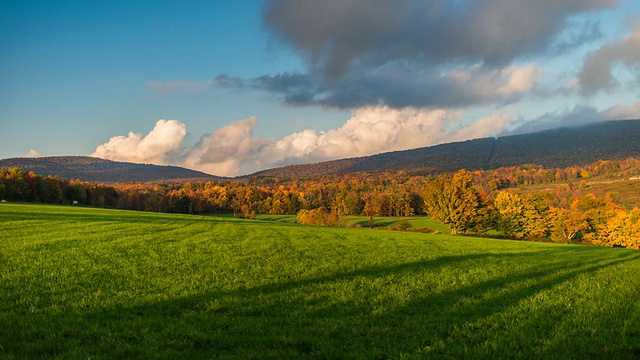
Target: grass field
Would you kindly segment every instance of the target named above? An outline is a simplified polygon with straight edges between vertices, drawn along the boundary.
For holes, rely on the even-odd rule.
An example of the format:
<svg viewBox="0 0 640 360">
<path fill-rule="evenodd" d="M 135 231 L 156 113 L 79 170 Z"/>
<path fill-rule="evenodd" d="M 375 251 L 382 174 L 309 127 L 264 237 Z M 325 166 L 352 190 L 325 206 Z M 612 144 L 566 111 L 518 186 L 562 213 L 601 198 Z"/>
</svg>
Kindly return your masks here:
<svg viewBox="0 0 640 360">
<path fill-rule="evenodd" d="M 374 227 L 389 227 L 397 224 L 402 221 L 407 221 L 411 224 L 413 229 L 425 229 L 435 230 L 444 233 L 449 233 L 452 231 L 443 224 L 440 224 L 429 218 L 424 216 L 417 216 L 413 217 L 374 217 Z M 257 215 L 257 219 L 264 220 L 288 223 L 292 224 L 296 222 L 296 215 L 277 215 L 262 214 Z M 344 216 L 340 219 L 342 223 L 347 224 L 351 223 L 360 225 L 362 227 L 368 227 L 369 217 L 363 216 Z"/>
<path fill-rule="evenodd" d="M 536 243 L 375 230 L 303 226 L 274 222 L 52 206 L 0 204 L 0 358 L 93 358 L 260 358 L 475 358 L 640 358 L 640 252 L 632 250 Z"/>
</svg>

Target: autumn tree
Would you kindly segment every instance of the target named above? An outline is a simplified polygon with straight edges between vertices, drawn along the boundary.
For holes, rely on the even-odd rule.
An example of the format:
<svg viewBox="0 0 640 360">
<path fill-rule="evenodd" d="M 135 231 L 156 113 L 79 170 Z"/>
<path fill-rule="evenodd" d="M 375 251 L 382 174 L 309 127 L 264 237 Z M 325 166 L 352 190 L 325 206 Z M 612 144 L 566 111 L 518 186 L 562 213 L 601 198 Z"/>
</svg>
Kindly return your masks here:
<svg viewBox="0 0 640 360">
<path fill-rule="evenodd" d="M 380 209 L 379 205 L 377 201 L 378 198 L 369 193 L 365 198 L 365 204 L 363 208 L 363 214 L 369 217 L 368 223 L 368 227 L 372 228 L 374 223 L 374 216 L 380 216 Z"/>
<path fill-rule="evenodd" d="M 25 179 L 24 172 L 19 168 L 11 168 L 4 174 L 5 196 L 10 200 L 14 200 L 23 201 L 27 199 L 30 193 L 29 190 L 29 186 Z"/>
<path fill-rule="evenodd" d="M 551 239 L 557 242 L 569 243 L 576 238 L 583 231 L 589 229 L 589 225 L 586 217 L 584 214 L 577 211 L 569 210 L 562 208 L 552 208 L 551 215 L 553 230 Z"/>
<path fill-rule="evenodd" d="M 256 214 L 255 210 L 252 210 L 251 206 L 248 204 L 242 204 L 240 213 L 236 214 L 236 217 L 241 217 L 247 219 L 254 219 L 256 218 Z"/>
<path fill-rule="evenodd" d="M 536 194 L 531 196 L 523 197 L 517 194 L 501 191 L 496 197 L 494 201 L 495 206 L 499 214 L 496 224 L 496 229 L 500 231 L 507 236 L 513 236 L 519 239 L 524 238 L 542 238 L 546 236 L 550 228 L 548 217 L 549 208 L 545 201 L 541 196 Z"/>
<path fill-rule="evenodd" d="M 524 226 L 525 218 L 524 214 L 525 210 L 524 202 L 518 194 L 503 191 L 499 192 L 494 201 L 494 205 L 499 213 L 499 217 L 496 223 L 496 229 L 506 236 L 514 236 L 517 238 L 523 238 L 525 235 Z"/>
<path fill-rule="evenodd" d="M 599 198 L 592 194 L 588 194 L 576 200 L 571 204 L 571 210 L 584 214 L 589 227 L 582 232 L 585 239 L 592 242 L 597 240 L 599 238 L 606 236 L 605 234 L 608 220 L 616 215 L 615 206 L 610 199 Z"/>
<path fill-rule="evenodd" d="M 549 217 L 550 208 L 546 200 L 549 195 L 539 194 L 532 194 L 525 197 L 524 222 L 523 226 L 524 236 L 528 238 L 538 239 L 545 238 L 551 230 L 551 225 Z"/>
<path fill-rule="evenodd" d="M 328 226 L 335 226 L 339 225 L 339 219 L 335 211 L 330 211 L 324 207 L 318 207 L 320 208 L 310 210 L 304 209 L 300 210 L 297 215 L 297 222 L 301 224 L 315 225 Z"/>
<path fill-rule="evenodd" d="M 48 176 L 43 179 L 43 186 L 42 199 L 44 203 L 49 203 L 58 204 L 62 203 L 62 189 L 59 177 L 55 177 Z"/>
<path fill-rule="evenodd" d="M 466 232 L 482 225 L 481 222 L 487 221 L 488 216 L 480 216 L 483 214 L 488 214 L 489 205 L 474 186 L 474 178 L 472 174 L 463 169 L 456 173 L 450 180 L 443 176 L 440 177 L 431 182 L 427 187 L 424 198 L 428 213 L 433 219 L 451 228 L 453 234 Z"/>
<path fill-rule="evenodd" d="M 63 193 L 63 200 L 69 203 L 73 204 L 77 203 L 82 204 L 86 204 L 87 198 L 87 194 L 85 188 L 81 182 L 76 180 L 73 180 L 64 188 Z"/>
<path fill-rule="evenodd" d="M 640 208 L 636 207 L 627 213 L 623 212 L 618 212 L 616 216 L 610 221 L 607 227 L 608 244 L 617 244 L 629 248 L 640 249 Z"/>
</svg>

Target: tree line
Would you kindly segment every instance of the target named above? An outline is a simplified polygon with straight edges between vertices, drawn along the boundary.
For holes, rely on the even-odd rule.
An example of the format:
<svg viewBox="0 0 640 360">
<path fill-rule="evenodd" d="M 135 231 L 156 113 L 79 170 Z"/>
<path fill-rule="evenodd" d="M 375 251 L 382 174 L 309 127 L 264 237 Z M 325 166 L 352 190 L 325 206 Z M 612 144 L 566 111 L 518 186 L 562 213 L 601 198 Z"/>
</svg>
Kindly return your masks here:
<svg viewBox="0 0 640 360">
<path fill-rule="evenodd" d="M 520 239 L 544 239 L 567 242 L 581 241 L 600 245 L 638 247 L 630 240 L 613 240 L 638 237 L 634 224 L 638 223 L 638 209 L 627 209 L 616 201 L 616 194 L 591 194 L 584 189 L 583 180 L 596 176 L 615 179 L 625 179 L 640 172 L 640 159 L 631 158 L 623 161 L 599 161 L 589 166 L 547 169 L 533 165 L 514 166 L 491 170 L 470 172 L 463 170 L 455 174 L 436 176 L 415 176 L 403 171 L 328 175 L 303 179 L 282 179 L 267 177 L 225 181 L 144 183 L 98 184 L 49 176 L 44 177 L 18 168 L 0 169 L 0 198 L 11 201 L 85 205 L 134 210 L 196 214 L 233 213 L 240 217 L 251 218 L 258 214 L 285 214 L 298 215 L 302 219 L 320 219 L 327 224 L 333 224 L 344 215 L 384 216 L 428 215 L 459 233 L 485 233 L 491 229 L 507 236 Z M 509 190 L 519 186 L 561 183 L 552 191 L 523 195 Z"/>
<path fill-rule="evenodd" d="M 613 201 L 611 194 L 606 194 L 603 198 L 590 193 L 560 191 L 550 192 L 540 192 L 523 195 L 502 189 L 492 196 L 474 185 L 475 180 L 472 174 L 462 169 L 452 176 L 442 176 L 428 184 L 424 200 L 429 214 L 433 219 L 450 227 L 453 233 L 468 233 L 483 234 L 492 229 L 510 238 L 533 240 L 550 240 L 555 242 L 568 243 L 577 242 L 615 247 L 640 248 L 640 210 L 637 206 L 627 212 Z"/>
</svg>

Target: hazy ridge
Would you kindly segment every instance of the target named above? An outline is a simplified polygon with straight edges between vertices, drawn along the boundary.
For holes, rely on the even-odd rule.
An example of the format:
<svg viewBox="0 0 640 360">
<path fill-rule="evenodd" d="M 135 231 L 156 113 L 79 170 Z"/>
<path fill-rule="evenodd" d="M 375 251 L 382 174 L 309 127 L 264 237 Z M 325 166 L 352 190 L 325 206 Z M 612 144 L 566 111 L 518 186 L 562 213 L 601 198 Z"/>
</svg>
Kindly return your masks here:
<svg viewBox="0 0 640 360">
<path fill-rule="evenodd" d="M 201 172 L 174 166 L 166 166 L 120 162 L 85 156 L 57 156 L 53 157 L 31 158 L 13 158 L 0 160 L 0 166 L 5 168 L 18 167 L 25 171 L 30 171 L 43 176 L 58 176 L 65 179 L 80 179 L 84 181 L 109 183 L 126 182 L 179 181 L 189 179 L 201 179 L 212 180 L 221 178 Z"/>
</svg>

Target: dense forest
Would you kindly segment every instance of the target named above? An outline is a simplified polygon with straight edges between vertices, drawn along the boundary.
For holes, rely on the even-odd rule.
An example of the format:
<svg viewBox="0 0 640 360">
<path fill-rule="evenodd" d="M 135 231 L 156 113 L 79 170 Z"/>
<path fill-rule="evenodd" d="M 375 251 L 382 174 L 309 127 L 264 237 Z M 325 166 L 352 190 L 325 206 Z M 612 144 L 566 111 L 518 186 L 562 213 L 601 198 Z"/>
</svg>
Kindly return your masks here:
<svg viewBox="0 0 640 360">
<path fill-rule="evenodd" d="M 347 215 L 382 216 L 401 216 L 428 215 L 459 233 L 485 233 L 492 229 L 511 238 L 624 246 L 637 248 L 640 244 L 640 227 L 638 204 L 630 204 L 616 192 L 598 193 L 590 190 L 585 181 L 595 177 L 610 181 L 624 181 L 640 174 L 640 158 L 630 158 L 622 161 L 599 161 L 585 167 L 546 168 L 536 165 L 527 165 L 472 172 L 462 170 L 454 174 L 435 176 L 415 176 L 404 171 L 369 173 L 338 174 L 291 181 L 265 177 L 252 179 L 115 184 L 103 184 L 39 175 L 16 168 L 0 169 L 0 198 L 9 201 L 83 205 L 135 210 L 196 214 L 233 213 L 238 216 L 252 219 L 257 214 L 297 214 L 300 222 L 340 226 L 340 218 Z M 546 183 L 550 189 L 532 193 L 519 193 L 518 189 Z"/>
</svg>

